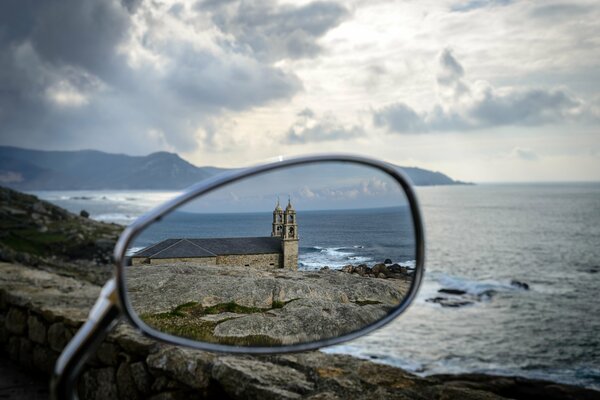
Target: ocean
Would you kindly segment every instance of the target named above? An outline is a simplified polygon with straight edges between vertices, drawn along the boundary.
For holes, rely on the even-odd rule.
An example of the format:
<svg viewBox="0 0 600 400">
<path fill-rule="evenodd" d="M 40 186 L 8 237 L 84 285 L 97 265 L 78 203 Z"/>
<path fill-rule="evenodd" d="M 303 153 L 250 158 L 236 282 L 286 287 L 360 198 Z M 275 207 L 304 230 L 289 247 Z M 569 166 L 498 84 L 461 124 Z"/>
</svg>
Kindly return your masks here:
<svg viewBox="0 0 600 400">
<path fill-rule="evenodd" d="M 549 380 L 600 389 L 600 304 L 597 299 L 600 285 L 600 184 L 518 184 L 424 187 L 416 188 L 425 222 L 427 242 L 426 274 L 419 296 L 405 314 L 384 328 L 363 338 L 322 351 L 349 354 L 400 367 L 421 375 L 473 372 L 520 376 Z M 409 266 L 412 260 L 411 245 L 395 246 L 384 239 L 407 228 L 385 216 L 392 210 L 342 210 L 325 214 L 334 227 L 362 218 L 378 222 L 378 239 L 346 229 L 334 241 L 318 211 L 298 213 L 301 239 L 300 268 L 313 269 L 326 265 L 336 268 L 346 264 L 382 262 L 385 257 Z M 96 219 L 126 224 L 150 208 L 177 194 L 172 192 L 125 191 L 34 192 L 34 194 L 77 213 L 84 208 Z M 444 288 L 465 291 L 460 298 L 468 304 L 456 307 L 445 307 L 429 300 L 442 296 L 453 298 L 437 291 Z M 211 235 L 243 236 L 234 219 L 226 223 L 222 215 L 219 224 L 213 224 Z M 259 225 L 265 216 L 258 213 L 251 217 Z M 255 232 L 257 225 L 247 222 L 247 228 Z M 528 284 L 528 290 L 512 281 Z"/>
</svg>

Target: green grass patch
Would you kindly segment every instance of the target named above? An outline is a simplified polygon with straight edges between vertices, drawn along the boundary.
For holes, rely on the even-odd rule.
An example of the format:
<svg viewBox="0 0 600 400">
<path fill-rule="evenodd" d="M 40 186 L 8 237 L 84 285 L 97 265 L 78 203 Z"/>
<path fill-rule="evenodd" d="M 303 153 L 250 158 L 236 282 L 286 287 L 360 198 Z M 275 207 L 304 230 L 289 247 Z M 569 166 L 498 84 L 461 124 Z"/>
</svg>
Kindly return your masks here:
<svg viewBox="0 0 600 400">
<path fill-rule="evenodd" d="M 218 314 L 226 312 L 241 314 L 248 314 L 262 312 L 269 310 L 255 307 L 249 307 L 240 305 L 234 302 L 229 302 L 227 303 L 223 303 L 208 307 L 204 308 L 204 314 Z"/>
<path fill-rule="evenodd" d="M 282 345 L 281 341 L 265 335 L 249 335 L 241 337 L 215 337 L 214 330 L 217 325 L 228 320 L 218 321 L 205 321 L 201 319 L 202 315 L 217 314 L 224 312 L 231 312 L 239 314 L 249 314 L 266 311 L 270 310 L 252 307 L 247 307 L 239 305 L 234 302 L 224 303 L 209 307 L 202 307 L 202 305 L 196 302 L 189 302 L 177 306 L 167 312 L 152 314 L 147 313 L 140 316 L 145 323 L 159 331 L 182 337 L 200 341 L 222 344 L 241 346 L 273 346 Z"/>
</svg>

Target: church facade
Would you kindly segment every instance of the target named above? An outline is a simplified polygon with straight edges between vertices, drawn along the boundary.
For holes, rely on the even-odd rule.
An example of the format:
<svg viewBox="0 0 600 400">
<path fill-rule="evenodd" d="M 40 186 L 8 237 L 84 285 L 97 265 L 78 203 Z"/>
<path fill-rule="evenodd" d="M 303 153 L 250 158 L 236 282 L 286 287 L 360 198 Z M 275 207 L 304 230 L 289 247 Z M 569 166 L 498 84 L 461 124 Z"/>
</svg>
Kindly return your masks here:
<svg viewBox="0 0 600 400">
<path fill-rule="evenodd" d="M 168 265 L 183 262 L 199 265 L 219 265 L 240 266 L 271 269 L 278 268 L 297 270 L 298 266 L 298 246 L 299 240 L 296 213 L 289 199 L 287 206 L 283 211 L 278 201 L 273 213 L 271 236 L 267 237 L 208 238 L 179 238 L 167 239 L 142 249 L 131 256 L 132 265 L 148 264 L 153 265 Z"/>
</svg>

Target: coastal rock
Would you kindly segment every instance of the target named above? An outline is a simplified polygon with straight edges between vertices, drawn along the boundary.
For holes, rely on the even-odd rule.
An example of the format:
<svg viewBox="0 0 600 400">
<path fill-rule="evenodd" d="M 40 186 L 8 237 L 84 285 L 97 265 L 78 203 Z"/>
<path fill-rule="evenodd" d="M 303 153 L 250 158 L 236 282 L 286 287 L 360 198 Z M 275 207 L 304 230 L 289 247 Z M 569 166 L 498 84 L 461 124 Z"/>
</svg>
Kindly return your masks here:
<svg viewBox="0 0 600 400">
<path fill-rule="evenodd" d="M 392 260 L 388 258 L 384 260 L 384 264 L 392 264 Z"/>
<path fill-rule="evenodd" d="M 441 293 L 455 295 L 462 295 L 466 294 L 466 291 L 458 289 L 443 288 L 438 290 L 438 293 Z"/>
<path fill-rule="evenodd" d="M 89 218 L 90 214 L 85 210 L 81 210 L 79 214 L 81 217 L 85 218 Z"/>
<path fill-rule="evenodd" d="M 80 381 L 80 397 L 86 399 L 105 398 L 118 399 L 137 398 L 131 381 L 141 398 L 157 399 L 180 398 L 232 399 L 273 398 L 351 399 L 443 399 L 450 400 L 551 399 L 597 399 L 600 395 L 597 391 L 549 382 L 530 380 L 522 378 L 467 374 L 447 376 L 419 377 L 398 368 L 344 355 L 326 354 L 318 351 L 274 356 L 237 356 L 209 353 L 157 343 L 140 335 L 125 324 L 121 324 L 107 337 L 107 342 L 119 346 L 120 362 L 119 367 L 88 364 Z M 40 323 L 50 325 L 68 320 L 81 323 L 98 295 L 99 287 L 82 282 L 77 285 L 74 279 L 19 265 L 0 263 L 0 322 L 5 322 L 7 313 L 14 307 L 25 310 L 27 315 L 38 317 Z M 20 336 L 12 334 L 7 340 L 10 357 L 49 373 L 59 353 L 49 349 L 48 341 L 43 345 L 26 340 L 27 330 Z M 53 316 L 50 322 L 39 315 L 51 306 Z M 299 308 L 311 306 L 298 303 Z M 293 301 L 283 306 L 295 306 Z"/>
<path fill-rule="evenodd" d="M 511 280 L 510 285 L 515 287 L 518 288 L 526 290 L 529 290 L 529 286 L 527 283 L 516 280 L 512 279 L 514 280 Z"/>
<path fill-rule="evenodd" d="M 428 302 L 435 303 L 440 305 L 443 307 L 448 307 L 455 308 L 474 304 L 474 302 L 472 301 L 453 298 L 438 297 L 430 298 L 425 300 Z"/>
</svg>

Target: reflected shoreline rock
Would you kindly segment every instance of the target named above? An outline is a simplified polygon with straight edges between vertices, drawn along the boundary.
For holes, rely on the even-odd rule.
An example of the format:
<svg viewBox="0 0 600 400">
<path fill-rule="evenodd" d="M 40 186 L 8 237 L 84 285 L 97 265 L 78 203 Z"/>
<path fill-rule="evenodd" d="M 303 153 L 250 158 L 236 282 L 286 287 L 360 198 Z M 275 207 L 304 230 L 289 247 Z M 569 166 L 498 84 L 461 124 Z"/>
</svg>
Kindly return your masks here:
<svg viewBox="0 0 600 400">
<path fill-rule="evenodd" d="M 133 308 L 138 315 L 152 327 L 179 336 L 218 343 L 240 345 L 277 345 L 307 342 L 339 336 L 359 329 L 384 317 L 400 303 L 410 288 L 411 278 L 408 272 L 404 274 L 393 268 L 376 273 L 383 279 L 373 279 L 375 267 L 369 269 L 366 265 L 350 266 L 344 271 L 325 269 L 318 271 L 263 270 L 234 266 L 198 266 L 188 263 L 159 265 L 142 265 L 130 267 L 126 271 L 128 294 Z"/>
</svg>

